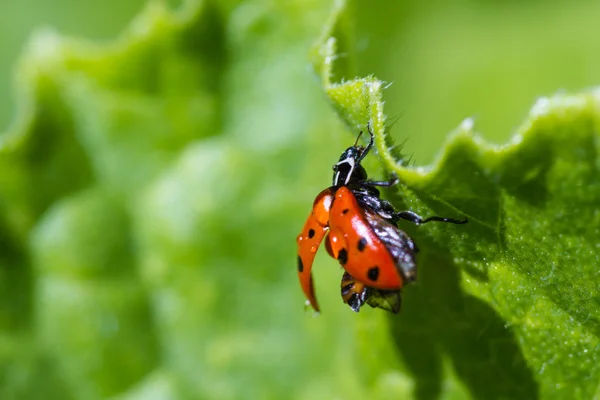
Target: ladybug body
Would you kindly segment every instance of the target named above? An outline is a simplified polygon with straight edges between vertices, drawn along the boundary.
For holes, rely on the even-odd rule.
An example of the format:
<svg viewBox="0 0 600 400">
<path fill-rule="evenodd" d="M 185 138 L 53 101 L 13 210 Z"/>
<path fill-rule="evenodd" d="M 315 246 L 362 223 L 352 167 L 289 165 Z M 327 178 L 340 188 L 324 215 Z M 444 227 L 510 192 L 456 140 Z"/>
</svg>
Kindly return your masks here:
<svg viewBox="0 0 600 400">
<path fill-rule="evenodd" d="M 337 259 L 345 270 L 357 280 L 362 282 L 373 288 L 390 290 L 399 289 L 403 286 L 405 279 L 400 267 L 407 267 L 414 270 L 414 252 L 411 248 L 410 239 L 404 243 L 398 243 L 404 257 L 409 263 L 400 264 L 401 259 L 396 259 L 386 244 L 378 234 L 379 230 L 387 239 L 387 234 L 400 232 L 396 227 L 371 210 L 361 207 L 357 199 L 348 187 L 340 187 L 336 192 L 330 215 L 330 230 L 327 242 L 331 248 L 332 256 Z"/>
<path fill-rule="evenodd" d="M 334 168 L 333 185 L 322 191 L 315 199 L 311 213 L 297 239 L 298 249 L 298 274 L 302 289 L 311 306 L 318 312 L 319 308 L 315 295 L 311 270 L 315 255 L 324 238 L 329 255 L 338 260 L 345 271 L 341 284 L 342 299 L 357 313 L 364 304 L 398 313 L 401 302 L 400 288 L 416 279 L 416 254 L 418 250 L 412 239 L 396 226 L 399 220 L 405 219 L 418 224 L 434 221 L 457 223 L 467 223 L 466 219 L 462 221 L 438 217 L 424 219 L 409 211 L 397 212 L 390 203 L 380 198 L 378 186 L 388 187 L 397 183 L 397 179 L 379 182 L 367 180 L 367 173 L 360 163 L 374 145 L 374 136 L 370 131 L 370 141 L 366 147 L 355 144 L 344 151 Z"/>
</svg>

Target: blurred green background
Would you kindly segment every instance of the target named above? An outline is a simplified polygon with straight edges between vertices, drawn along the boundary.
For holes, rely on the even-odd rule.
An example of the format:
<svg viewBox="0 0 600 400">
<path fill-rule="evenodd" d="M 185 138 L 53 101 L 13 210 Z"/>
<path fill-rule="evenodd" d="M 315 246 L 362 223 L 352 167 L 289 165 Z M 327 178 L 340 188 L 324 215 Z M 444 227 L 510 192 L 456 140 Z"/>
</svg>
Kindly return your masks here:
<svg viewBox="0 0 600 400">
<path fill-rule="evenodd" d="M 13 79 L 17 60 L 28 40 L 34 31 L 46 28 L 54 29 L 66 35 L 75 35 L 100 40 L 112 40 L 131 20 L 138 13 L 145 2 L 136 0 L 124 2 L 110 1 L 97 2 L 65 0 L 49 1 L 27 0 L 23 1 L 4 1 L 0 3 L 0 93 L 4 94 L 0 101 L 0 126 L 5 127 L 12 121 L 15 110 Z"/>
<path fill-rule="evenodd" d="M 530 107 L 539 96 L 547 96 L 564 90 L 573 91 L 596 85 L 599 80 L 600 62 L 596 38 L 600 33 L 597 18 L 600 13 L 600 5 L 594 1 L 478 1 L 432 2 L 425 6 L 419 1 L 390 2 L 383 0 L 357 3 L 356 36 L 358 76 L 372 74 L 392 84 L 386 93 L 387 112 L 395 124 L 394 135 L 401 140 L 408 138 L 409 152 L 414 152 L 420 165 L 432 160 L 446 133 L 466 117 L 474 117 L 481 133 L 496 143 L 504 142 L 521 122 Z M 1 2 L 0 7 L 2 18 L 0 41 L 0 93 L 6 93 L 0 100 L 0 126 L 7 126 L 15 111 L 12 79 L 16 61 L 32 32 L 41 28 L 51 27 L 62 33 L 106 41 L 114 38 L 142 8 L 145 2 L 141 0 L 93 2 L 62 0 L 50 2 L 27 0 L 19 2 Z M 167 2 L 175 8 L 181 1 L 172 0 Z"/>
<path fill-rule="evenodd" d="M 0 398 L 251 399 L 389 398 L 396 395 L 430 398 L 500 397 L 453 371 L 447 354 L 431 390 L 413 392 L 415 376 L 423 372 L 407 369 L 392 340 L 386 314 L 368 309 L 356 316 L 339 302 L 336 264 L 321 254 L 316 259 L 317 290 L 324 312 L 318 319 L 303 311 L 295 270 L 295 235 L 301 229 L 315 195 L 330 182 L 331 165 L 354 137 L 333 114 L 311 70 L 306 56 L 327 20 L 333 2 L 311 1 L 281 2 L 264 0 L 216 2 L 202 8 L 194 1 L 185 2 L 190 9 L 173 15 L 179 1 L 147 7 L 144 2 L 25 1 L 0 2 L 0 126 L 6 127 L 0 162 L 0 283 L 2 302 L 0 345 Z M 430 164 L 449 132 L 465 118 L 473 115 L 483 136 L 499 144 L 507 140 L 539 96 L 596 85 L 600 80 L 600 3 L 592 1 L 482 1 L 430 2 L 377 0 L 353 3 L 355 59 L 357 76 L 372 74 L 392 84 L 385 93 L 386 111 L 393 124 L 391 134 L 420 165 Z M 67 40 L 49 56 L 33 45 L 18 65 L 32 32 L 47 25 L 69 37 L 89 38 L 102 45 Z M 501 395 L 528 398 L 537 391 L 527 376 Z M 31 99 L 31 104 L 15 105 L 20 95 Z M 17 77 L 22 85 L 18 96 L 13 90 Z M 133 28 L 127 28 L 134 17 L 144 12 Z"/>
</svg>

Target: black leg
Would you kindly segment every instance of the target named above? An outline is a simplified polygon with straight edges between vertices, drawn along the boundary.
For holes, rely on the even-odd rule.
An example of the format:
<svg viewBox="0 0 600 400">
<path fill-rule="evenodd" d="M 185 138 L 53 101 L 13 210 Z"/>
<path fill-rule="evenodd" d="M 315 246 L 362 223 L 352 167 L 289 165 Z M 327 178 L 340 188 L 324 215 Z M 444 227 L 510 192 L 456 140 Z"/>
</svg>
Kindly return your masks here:
<svg viewBox="0 0 600 400">
<path fill-rule="evenodd" d="M 443 222 L 457 224 L 464 224 L 468 222 L 468 219 L 460 220 L 435 216 L 429 217 L 425 219 L 422 218 L 417 214 L 411 211 L 404 211 L 402 212 L 398 212 L 395 216 L 398 220 L 403 219 L 415 223 L 416 225 L 420 225 L 426 223 L 435 221 L 439 222 Z"/>
<path fill-rule="evenodd" d="M 399 183 L 399 179 L 397 177 L 393 177 L 387 181 L 367 181 L 361 182 L 361 184 L 369 186 L 390 187 L 395 185 Z"/>
</svg>

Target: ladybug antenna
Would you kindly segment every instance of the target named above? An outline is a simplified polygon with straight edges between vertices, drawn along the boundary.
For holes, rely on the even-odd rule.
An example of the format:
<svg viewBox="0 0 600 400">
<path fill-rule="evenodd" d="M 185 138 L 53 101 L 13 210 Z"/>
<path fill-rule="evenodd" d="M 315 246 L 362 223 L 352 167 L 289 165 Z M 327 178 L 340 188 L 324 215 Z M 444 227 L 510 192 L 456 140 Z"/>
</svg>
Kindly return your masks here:
<svg viewBox="0 0 600 400">
<path fill-rule="evenodd" d="M 358 135 L 354 144 L 354 147 L 357 147 L 358 142 L 363 133 L 362 129 L 359 133 L 359 135 Z"/>
<path fill-rule="evenodd" d="M 357 162 L 360 163 L 372 148 L 374 145 L 374 134 L 371 129 L 370 122 L 367 124 L 367 128 L 370 136 L 370 139 L 368 144 L 361 153 L 359 158 L 358 158 Z M 361 131 L 359 135 L 359 139 L 361 137 L 362 131 Z M 358 142 L 358 137 L 357 140 Z"/>
</svg>

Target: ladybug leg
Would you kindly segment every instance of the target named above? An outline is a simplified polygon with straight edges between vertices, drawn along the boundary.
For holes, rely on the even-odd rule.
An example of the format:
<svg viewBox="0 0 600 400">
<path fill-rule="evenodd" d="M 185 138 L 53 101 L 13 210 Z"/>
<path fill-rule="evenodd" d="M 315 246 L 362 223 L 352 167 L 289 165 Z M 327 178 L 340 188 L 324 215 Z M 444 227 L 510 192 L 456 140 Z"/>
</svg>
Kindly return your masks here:
<svg viewBox="0 0 600 400">
<path fill-rule="evenodd" d="M 416 225 L 420 225 L 426 223 L 435 221 L 439 222 L 443 222 L 455 224 L 464 224 L 468 222 L 468 219 L 466 218 L 463 220 L 457 220 L 455 219 L 436 216 L 429 217 L 424 219 L 417 214 L 411 211 L 403 211 L 395 214 L 395 219 L 399 220 L 403 219 L 415 223 Z"/>
<path fill-rule="evenodd" d="M 374 191 L 377 191 L 376 194 L 372 193 L 369 191 L 353 191 L 359 202 L 363 207 L 367 206 L 373 210 L 385 219 L 395 222 L 399 219 L 395 217 L 396 212 L 392 204 L 387 201 L 380 198 L 377 189 L 373 188 Z"/>
<path fill-rule="evenodd" d="M 395 176 L 390 179 L 386 181 L 365 181 L 361 183 L 364 185 L 371 186 L 386 187 L 390 187 L 395 185 L 399 183 L 399 179 Z"/>
</svg>

